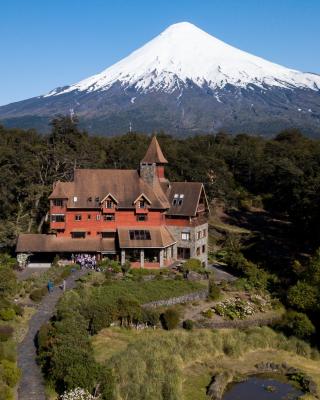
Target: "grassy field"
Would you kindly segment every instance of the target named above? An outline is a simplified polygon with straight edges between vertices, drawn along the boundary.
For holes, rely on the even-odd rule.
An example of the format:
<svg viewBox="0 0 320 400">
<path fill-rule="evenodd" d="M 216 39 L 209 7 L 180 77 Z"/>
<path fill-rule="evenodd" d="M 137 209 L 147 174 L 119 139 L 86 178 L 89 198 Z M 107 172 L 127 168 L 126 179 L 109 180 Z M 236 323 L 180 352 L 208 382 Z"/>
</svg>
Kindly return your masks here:
<svg viewBox="0 0 320 400">
<path fill-rule="evenodd" d="M 180 329 L 172 331 L 154 330 L 145 330 L 141 331 L 116 328 L 105 329 L 93 338 L 93 344 L 95 356 L 98 362 L 105 363 L 114 369 L 117 379 L 120 398 L 159 400 L 164 398 L 172 400 L 178 399 L 191 400 L 207 400 L 206 393 L 206 388 L 215 373 L 227 370 L 236 376 L 240 373 L 244 375 L 254 373 L 256 363 L 270 361 L 277 363 L 286 363 L 303 371 L 309 376 L 320 386 L 320 367 L 319 354 L 306 344 L 295 339 L 288 339 L 266 327 L 264 328 L 253 328 L 245 332 L 236 330 L 228 330 L 214 331 L 205 329 L 188 332 Z"/>
</svg>

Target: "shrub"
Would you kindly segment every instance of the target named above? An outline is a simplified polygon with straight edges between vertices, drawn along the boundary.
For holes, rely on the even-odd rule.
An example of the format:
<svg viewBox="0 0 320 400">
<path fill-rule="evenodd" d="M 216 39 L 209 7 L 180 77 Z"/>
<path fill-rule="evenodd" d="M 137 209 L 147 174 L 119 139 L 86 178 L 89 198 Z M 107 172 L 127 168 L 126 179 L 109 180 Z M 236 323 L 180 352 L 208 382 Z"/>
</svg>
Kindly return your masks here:
<svg viewBox="0 0 320 400">
<path fill-rule="evenodd" d="M 4 381 L 8 386 L 13 388 L 17 383 L 20 377 L 20 373 L 18 368 L 17 368 L 15 363 L 7 360 L 2 360 L 1 363 L 1 370 L 2 374 L 1 374 Z"/>
<path fill-rule="evenodd" d="M 16 315 L 16 314 L 13 308 L 5 308 L 0 310 L 0 319 L 4 321 L 10 321 L 14 319 Z"/>
<path fill-rule="evenodd" d="M 289 289 L 287 298 L 289 305 L 300 310 L 304 311 L 312 309 L 317 303 L 317 289 L 309 284 L 302 281 L 298 281 L 296 285 L 293 286 Z"/>
<path fill-rule="evenodd" d="M 200 273 L 204 273 L 204 269 L 202 265 L 200 260 L 192 258 L 190 259 L 189 259 L 183 264 L 182 268 L 184 272 L 194 271 L 195 272 Z"/>
<path fill-rule="evenodd" d="M 282 322 L 277 326 L 282 330 L 288 335 L 293 335 L 301 339 L 305 339 L 310 337 L 316 331 L 314 326 L 306 314 L 294 311 L 288 311 L 284 317 Z"/>
<path fill-rule="evenodd" d="M 194 325 L 193 321 L 191 320 L 184 320 L 183 323 L 183 328 L 186 330 L 192 330 Z"/>
<path fill-rule="evenodd" d="M 13 330 L 14 331 L 12 327 L 8 325 L 3 325 L 5 326 L 0 326 L 0 342 L 4 342 L 11 338 L 13 334 Z"/>
<path fill-rule="evenodd" d="M 14 310 L 16 314 L 16 315 L 21 316 L 23 316 L 24 312 L 24 308 L 19 304 L 13 304 L 12 307 Z"/>
<path fill-rule="evenodd" d="M 142 321 L 148 324 L 148 325 L 155 326 L 158 324 L 160 316 L 158 311 L 154 309 L 146 308 L 145 307 L 142 311 Z"/>
<path fill-rule="evenodd" d="M 164 329 L 169 330 L 175 329 L 178 326 L 179 322 L 179 313 L 174 309 L 167 309 L 161 316 L 161 321 Z"/>
<path fill-rule="evenodd" d="M 202 311 L 201 314 L 206 318 L 212 318 L 214 314 L 212 310 L 213 309 L 207 309 L 209 310 Z"/>
<path fill-rule="evenodd" d="M 129 271 L 131 268 L 131 264 L 128 260 L 122 265 L 121 266 L 121 270 L 124 276 L 125 275 L 129 272 Z"/>
<path fill-rule="evenodd" d="M 40 289 L 35 289 L 31 292 L 29 296 L 32 301 L 36 302 L 40 302 L 42 299 L 46 294 L 47 293 L 47 289 L 45 288 L 38 288 Z"/>
<path fill-rule="evenodd" d="M 69 391 L 66 391 L 60 398 L 60 400 L 93 400 L 96 398 L 90 394 L 87 390 L 80 388 L 76 388 Z"/>
<path fill-rule="evenodd" d="M 209 286 L 208 297 L 212 300 L 218 300 L 221 296 L 221 291 L 217 284 L 213 281 L 215 280 L 211 278 L 209 281 Z"/>
<path fill-rule="evenodd" d="M 16 276 L 14 272 L 11 268 L 7 267 L 0 266 L 0 296 L 11 296 L 15 295 L 18 291 L 19 287 Z"/>
</svg>

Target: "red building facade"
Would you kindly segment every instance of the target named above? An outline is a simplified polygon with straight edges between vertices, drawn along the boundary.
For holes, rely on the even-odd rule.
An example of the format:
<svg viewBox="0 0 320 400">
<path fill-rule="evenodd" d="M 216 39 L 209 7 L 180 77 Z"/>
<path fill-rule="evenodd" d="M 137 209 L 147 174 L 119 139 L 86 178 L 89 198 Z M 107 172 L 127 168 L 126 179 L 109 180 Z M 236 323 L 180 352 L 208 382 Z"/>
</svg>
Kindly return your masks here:
<svg viewBox="0 0 320 400">
<path fill-rule="evenodd" d="M 158 268 L 171 265 L 176 261 L 191 258 L 198 258 L 203 264 L 207 265 L 207 243 L 208 232 L 207 215 L 209 211 L 203 184 L 194 182 L 169 182 L 165 177 L 165 166 L 167 162 L 156 138 L 154 136 L 138 170 L 94 169 L 76 169 L 73 182 L 56 182 L 49 198 L 50 204 L 50 234 L 45 235 L 35 234 L 23 234 L 18 237 L 17 252 L 31 254 L 30 263 L 40 261 L 46 255 L 49 259 L 57 254 L 67 259 L 79 253 L 95 254 L 99 258 L 107 257 L 117 259 L 123 264 L 128 259 L 133 267 Z"/>
</svg>

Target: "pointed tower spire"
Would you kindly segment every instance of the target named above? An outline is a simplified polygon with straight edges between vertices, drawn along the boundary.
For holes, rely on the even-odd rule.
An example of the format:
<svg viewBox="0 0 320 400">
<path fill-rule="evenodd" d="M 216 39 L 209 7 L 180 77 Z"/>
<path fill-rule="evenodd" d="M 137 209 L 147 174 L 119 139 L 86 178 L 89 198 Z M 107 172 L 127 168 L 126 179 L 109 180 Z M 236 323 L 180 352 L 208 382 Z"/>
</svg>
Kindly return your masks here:
<svg viewBox="0 0 320 400">
<path fill-rule="evenodd" d="M 152 185 L 156 183 L 165 179 L 164 172 L 164 165 L 168 163 L 168 162 L 164 156 L 156 137 L 154 135 L 144 157 L 140 163 L 140 175 L 143 180 Z"/>
<path fill-rule="evenodd" d="M 156 137 L 157 136 L 153 136 L 153 137 L 145 155 L 141 162 L 144 163 L 167 164 L 168 162 L 164 156 L 160 146 Z"/>
</svg>

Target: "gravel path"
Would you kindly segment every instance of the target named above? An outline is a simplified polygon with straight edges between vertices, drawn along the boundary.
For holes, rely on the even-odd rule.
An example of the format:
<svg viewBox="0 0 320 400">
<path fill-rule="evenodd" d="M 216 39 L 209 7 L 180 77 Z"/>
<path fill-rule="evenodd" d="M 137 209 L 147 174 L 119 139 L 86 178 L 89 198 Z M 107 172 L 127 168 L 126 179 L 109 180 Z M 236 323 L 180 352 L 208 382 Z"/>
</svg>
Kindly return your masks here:
<svg viewBox="0 0 320 400">
<path fill-rule="evenodd" d="M 21 370 L 22 375 L 18 389 L 18 400 L 46 400 L 45 394 L 43 378 L 39 367 L 36 363 L 36 349 L 34 341 L 37 333 L 42 325 L 48 321 L 54 313 L 57 302 L 64 292 L 59 287 L 55 287 L 52 293 L 46 295 L 40 304 L 36 312 L 32 317 L 29 323 L 28 333 L 22 342 L 18 347 L 18 365 Z M 77 279 L 88 271 L 76 271 L 69 276 L 66 280 L 66 288 L 71 289 L 75 287 Z"/>
</svg>

